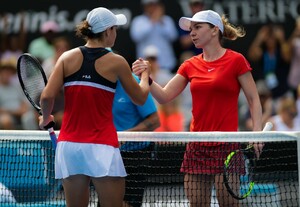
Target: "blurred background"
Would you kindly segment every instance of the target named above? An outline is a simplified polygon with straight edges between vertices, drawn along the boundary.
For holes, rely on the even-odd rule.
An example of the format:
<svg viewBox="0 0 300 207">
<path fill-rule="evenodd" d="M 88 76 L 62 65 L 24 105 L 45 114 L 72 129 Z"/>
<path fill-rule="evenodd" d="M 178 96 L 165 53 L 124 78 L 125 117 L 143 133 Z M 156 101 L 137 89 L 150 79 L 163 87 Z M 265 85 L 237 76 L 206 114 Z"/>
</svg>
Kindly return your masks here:
<svg viewBox="0 0 300 207">
<path fill-rule="evenodd" d="M 112 9 L 116 13 L 124 13 L 127 17 L 129 21 L 124 27 L 120 28 L 117 41 L 114 49 L 118 51 L 131 62 L 135 59 L 135 47 L 129 35 L 129 29 L 133 17 L 142 13 L 142 6 L 139 0 L 122 1 L 120 0 L 91 0 L 87 1 L 79 0 L 75 1 L 67 0 L 62 1 L 58 0 L 28 0 L 24 1 L 18 1 L 9 5 L 0 7 L 0 31 L 11 34 L 20 32 L 20 23 L 21 15 L 25 15 L 25 30 L 27 33 L 26 43 L 28 44 L 32 39 L 40 35 L 39 30 L 42 23 L 48 20 L 54 20 L 59 24 L 60 32 L 69 36 L 72 40 L 72 46 L 79 45 L 81 40 L 75 37 L 74 30 L 76 24 L 85 18 L 88 11 L 95 7 L 102 6 Z M 295 22 L 300 13 L 299 9 L 300 1 L 298 0 L 211 0 L 203 0 L 205 7 L 227 15 L 232 23 L 241 25 L 246 29 L 247 33 L 246 37 L 234 42 L 229 46 L 245 54 L 260 27 L 265 24 L 274 23 L 282 25 L 287 36 L 291 34 L 294 28 Z M 185 15 L 187 16 L 191 15 L 188 0 L 164 0 L 166 13 L 172 17 L 176 24 L 181 16 Z M 174 41 L 174 47 L 178 58 L 181 52 L 178 41 Z M 4 17 L 7 17 L 8 27 L 4 28 L 5 22 Z M 255 70 L 254 75 L 256 76 Z"/>
</svg>

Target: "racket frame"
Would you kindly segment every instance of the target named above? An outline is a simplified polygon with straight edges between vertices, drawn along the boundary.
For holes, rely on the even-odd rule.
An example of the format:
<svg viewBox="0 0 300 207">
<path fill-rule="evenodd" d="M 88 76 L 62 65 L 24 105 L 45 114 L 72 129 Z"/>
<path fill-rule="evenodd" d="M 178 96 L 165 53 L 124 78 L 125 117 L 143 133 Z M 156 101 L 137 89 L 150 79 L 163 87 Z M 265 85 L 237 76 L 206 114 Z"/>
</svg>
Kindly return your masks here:
<svg viewBox="0 0 300 207">
<path fill-rule="evenodd" d="M 231 188 L 230 188 L 228 179 L 227 178 L 227 170 L 229 163 L 233 156 L 239 152 L 243 152 L 243 156 L 247 157 L 246 154 L 254 149 L 254 145 L 249 143 L 245 149 L 239 149 L 232 152 L 227 156 L 224 162 L 224 170 L 223 175 L 224 183 L 228 192 L 230 193 L 232 197 L 238 200 L 242 200 L 248 197 L 251 193 L 254 187 L 255 183 L 254 181 L 250 181 L 249 184 L 248 191 L 241 196 L 236 195 Z M 269 131 L 273 128 L 273 124 L 271 122 L 267 122 L 264 127 L 262 131 L 265 132 L 265 131 Z M 253 159 L 253 162 L 255 162 L 255 159 Z"/>
<path fill-rule="evenodd" d="M 31 98 L 29 93 L 25 86 L 21 73 L 21 63 L 23 58 L 28 58 L 31 62 L 39 71 L 42 75 L 44 86 L 45 87 L 48 81 L 47 82 L 47 77 L 38 59 L 29 53 L 24 53 L 18 58 L 17 65 L 17 72 L 19 81 L 23 91 L 26 97 L 31 104 L 36 110 L 39 114 L 40 115 L 42 115 L 41 107 L 40 107 L 38 103 L 37 103 Z M 50 138 L 52 142 L 53 148 L 56 149 L 57 139 L 55 132 L 53 128 L 53 127 L 55 124 L 54 122 L 50 122 L 47 126 L 43 127 L 48 130 Z"/>
<path fill-rule="evenodd" d="M 230 152 L 228 156 L 226 158 L 224 164 L 224 170 L 223 175 L 224 183 L 226 187 L 228 192 L 230 193 L 232 197 L 238 200 L 242 200 L 248 197 L 251 193 L 254 187 L 255 183 L 254 181 L 250 181 L 249 184 L 249 186 L 247 190 L 243 195 L 239 196 L 234 193 L 229 184 L 228 178 L 227 177 L 227 173 L 226 173 L 230 162 L 233 157 L 240 152 L 244 153 L 241 155 L 246 157 L 245 153 L 246 154 L 252 151 L 254 147 L 252 144 L 250 144 L 244 149 L 240 149 Z M 245 160 L 248 158 L 244 158 Z"/>
<path fill-rule="evenodd" d="M 31 60 L 31 61 L 40 72 L 42 75 L 44 84 L 46 87 L 47 82 L 47 78 L 43 69 L 40 63 L 37 58 L 28 53 L 24 53 L 18 58 L 17 67 L 17 72 L 19 81 L 23 91 L 26 97 L 31 104 L 36 110 L 40 115 L 42 115 L 41 111 L 41 107 L 31 98 L 29 93 L 25 86 L 21 73 L 21 63 L 23 58 L 27 58 Z"/>
</svg>

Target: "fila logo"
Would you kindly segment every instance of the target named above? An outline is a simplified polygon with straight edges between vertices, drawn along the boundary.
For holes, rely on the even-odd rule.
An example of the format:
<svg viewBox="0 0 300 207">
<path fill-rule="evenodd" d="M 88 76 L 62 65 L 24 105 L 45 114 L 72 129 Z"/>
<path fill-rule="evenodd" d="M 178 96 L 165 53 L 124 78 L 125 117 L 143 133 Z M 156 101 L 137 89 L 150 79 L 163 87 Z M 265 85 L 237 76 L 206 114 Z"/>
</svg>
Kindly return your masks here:
<svg viewBox="0 0 300 207">
<path fill-rule="evenodd" d="M 209 71 L 207 72 L 210 72 L 214 70 L 215 70 L 215 68 L 211 68 L 207 70 Z"/>
<path fill-rule="evenodd" d="M 91 76 L 89 75 L 83 75 L 82 78 L 87 79 L 91 79 Z"/>
</svg>

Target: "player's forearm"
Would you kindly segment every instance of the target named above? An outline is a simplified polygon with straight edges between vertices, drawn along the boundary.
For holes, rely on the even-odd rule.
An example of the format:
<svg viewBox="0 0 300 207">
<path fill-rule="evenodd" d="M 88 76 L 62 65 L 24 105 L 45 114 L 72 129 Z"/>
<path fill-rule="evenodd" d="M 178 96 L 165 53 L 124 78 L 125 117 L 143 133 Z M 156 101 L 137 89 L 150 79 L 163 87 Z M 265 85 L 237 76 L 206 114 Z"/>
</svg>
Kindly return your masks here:
<svg viewBox="0 0 300 207">
<path fill-rule="evenodd" d="M 158 103 L 163 104 L 168 102 L 169 101 L 167 97 L 167 93 L 166 95 L 163 89 L 160 85 L 153 81 L 153 82 L 150 88 L 150 91 L 152 95 L 158 102 Z"/>
<path fill-rule="evenodd" d="M 160 125 L 159 117 L 156 111 L 155 113 L 154 113 L 150 115 L 145 119 L 134 127 L 130 129 L 126 130 L 129 131 L 153 131 L 160 126 Z"/>
<path fill-rule="evenodd" d="M 256 131 L 261 131 L 262 129 L 262 124 L 263 126 L 262 119 L 262 112 L 260 104 L 256 104 L 254 103 L 250 110 L 251 112 L 252 121 L 253 125 L 253 129 L 251 130 Z"/>
<path fill-rule="evenodd" d="M 40 100 L 40 103 L 43 116 L 44 120 L 48 119 L 50 116 L 51 115 L 54 104 L 54 99 L 46 98 L 42 96 Z"/>
<path fill-rule="evenodd" d="M 141 76 L 141 80 L 139 84 L 140 86 L 141 92 L 139 97 L 135 97 L 136 101 L 135 99 L 135 104 L 139 105 L 143 105 L 147 99 L 150 89 L 149 88 L 149 75 L 144 72 L 143 72 Z"/>
</svg>

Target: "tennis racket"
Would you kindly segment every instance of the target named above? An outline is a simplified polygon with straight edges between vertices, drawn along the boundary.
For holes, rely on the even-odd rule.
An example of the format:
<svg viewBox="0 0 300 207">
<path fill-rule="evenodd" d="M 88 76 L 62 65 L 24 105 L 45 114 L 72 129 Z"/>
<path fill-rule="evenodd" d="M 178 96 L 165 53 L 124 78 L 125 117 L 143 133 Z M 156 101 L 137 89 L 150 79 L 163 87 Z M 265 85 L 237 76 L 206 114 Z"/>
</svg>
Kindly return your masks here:
<svg viewBox="0 0 300 207">
<path fill-rule="evenodd" d="M 17 67 L 17 72 L 19 81 L 23 91 L 28 100 L 40 115 L 42 115 L 41 108 L 39 104 L 40 96 L 47 83 L 47 78 L 41 65 L 37 59 L 35 57 L 28 53 L 24 53 L 18 58 Z M 55 123 L 54 122 L 50 122 L 47 126 L 43 127 L 48 130 L 54 149 L 56 148 L 56 146 L 57 138 L 55 133 L 53 127 Z"/>
<path fill-rule="evenodd" d="M 254 146 L 249 144 L 244 149 L 240 149 L 230 152 L 226 158 L 224 164 L 224 170 L 223 175 L 224 183 L 228 191 L 233 198 L 240 200 L 247 198 L 251 193 L 254 187 L 255 183 L 253 177 L 253 170 L 255 167 L 255 159 Z M 267 122 L 263 130 L 264 131 L 270 131 L 273 126 L 271 122 Z M 246 175 L 241 175 L 237 172 L 242 172 L 246 170 Z"/>
</svg>

